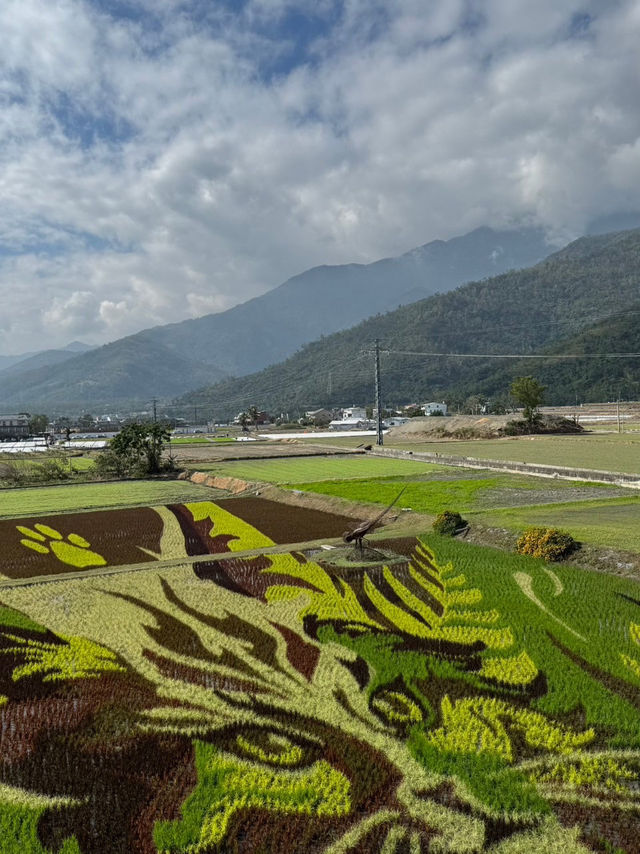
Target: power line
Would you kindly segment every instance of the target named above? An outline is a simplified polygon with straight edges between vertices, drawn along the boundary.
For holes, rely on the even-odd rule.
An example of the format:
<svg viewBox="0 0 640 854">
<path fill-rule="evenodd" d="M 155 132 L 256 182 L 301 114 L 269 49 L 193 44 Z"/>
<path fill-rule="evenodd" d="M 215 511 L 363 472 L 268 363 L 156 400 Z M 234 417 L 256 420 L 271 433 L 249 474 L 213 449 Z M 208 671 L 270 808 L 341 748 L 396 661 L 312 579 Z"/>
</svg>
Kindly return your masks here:
<svg viewBox="0 0 640 854">
<path fill-rule="evenodd" d="M 379 351 L 386 355 L 400 355 L 420 357 L 440 357 L 485 359 L 489 358 L 502 359 L 559 359 L 612 358 L 640 358 L 640 353 L 605 353 L 595 354 L 591 353 L 575 354 L 504 354 L 486 353 L 482 354 L 472 353 L 432 352 L 423 352 L 382 349 Z"/>
</svg>

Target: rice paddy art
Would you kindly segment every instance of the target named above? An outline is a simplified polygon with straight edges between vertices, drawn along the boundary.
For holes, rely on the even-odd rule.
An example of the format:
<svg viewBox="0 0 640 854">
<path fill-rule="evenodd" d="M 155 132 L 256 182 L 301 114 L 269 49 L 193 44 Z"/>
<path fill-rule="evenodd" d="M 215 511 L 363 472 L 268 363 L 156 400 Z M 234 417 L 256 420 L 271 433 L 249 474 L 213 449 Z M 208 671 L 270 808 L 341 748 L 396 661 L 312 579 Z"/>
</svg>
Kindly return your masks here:
<svg viewBox="0 0 640 854">
<path fill-rule="evenodd" d="M 279 517 L 268 507 L 260 528 L 260 505 L 228 501 L 119 511 L 11 521 L 1 534 L 12 555 L 26 555 L 21 576 L 70 569 L 61 581 L 11 585 L 11 563 L 5 558 L 0 603 L 0 850 L 37 854 L 290 852 L 332 854 L 455 852 L 633 852 L 640 832 L 640 594 L 637 583 L 559 565 L 552 570 L 531 558 L 469 548 L 431 536 L 385 542 L 389 561 L 343 567 L 300 551 L 260 553 L 276 542 L 294 542 L 312 521 L 290 506 Z M 137 572 L 104 574 L 119 561 L 143 565 Z M 326 529 L 347 527 L 342 518 L 325 518 Z"/>
</svg>

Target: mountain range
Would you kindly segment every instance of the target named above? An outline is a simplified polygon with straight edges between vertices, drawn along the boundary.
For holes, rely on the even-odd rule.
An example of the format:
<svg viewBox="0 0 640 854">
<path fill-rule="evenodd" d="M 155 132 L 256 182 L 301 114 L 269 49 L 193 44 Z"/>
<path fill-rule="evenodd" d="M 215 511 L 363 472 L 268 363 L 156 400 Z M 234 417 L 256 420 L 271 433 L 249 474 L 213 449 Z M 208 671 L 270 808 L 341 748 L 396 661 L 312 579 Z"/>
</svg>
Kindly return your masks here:
<svg viewBox="0 0 640 854">
<path fill-rule="evenodd" d="M 549 386 L 547 401 L 553 403 L 595 400 L 615 394 L 627 398 L 640 397 L 640 359 L 584 358 L 578 360 L 466 358 L 469 354 L 523 355 L 640 352 L 640 335 L 636 330 L 640 304 L 640 228 L 627 231 L 581 238 L 534 266 L 465 285 L 366 320 L 356 326 L 312 342 L 290 358 L 253 375 L 225 380 L 211 387 L 183 395 L 176 404 L 206 406 L 219 418 L 225 418 L 253 404 L 276 413 L 296 413 L 319 406 L 372 402 L 374 394 L 372 347 L 376 338 L 381 341 L 383 401 L 389 404 L 419 400 L 463 400 L 467 395 L 506 396 L 513 376 L 535 374 Z"/>
<path fill-rule="evenodd" d="M 436 293 L 444 293 L 471 279 L 482 279 L 510 269 L 526 267 L 545 257 L 551 250 L 541 229 L 497 231 L 484 227 L 447 241 L 435 240 L 396 258 L 386 258 L 373 263 L 314 267 L 262 295 L 223 312 L 145 330 L 78 355 L 67 350 L 0 358 L 0 408 L 32 411 L 65 412 L 121 406 L 141 406 L 154 397 L 165 399 L 213 383 L 225 376 L 243 376 L 285 359 L 312 340 L 350 327 L 368 317 L 397 308 Z"/>
</svg>

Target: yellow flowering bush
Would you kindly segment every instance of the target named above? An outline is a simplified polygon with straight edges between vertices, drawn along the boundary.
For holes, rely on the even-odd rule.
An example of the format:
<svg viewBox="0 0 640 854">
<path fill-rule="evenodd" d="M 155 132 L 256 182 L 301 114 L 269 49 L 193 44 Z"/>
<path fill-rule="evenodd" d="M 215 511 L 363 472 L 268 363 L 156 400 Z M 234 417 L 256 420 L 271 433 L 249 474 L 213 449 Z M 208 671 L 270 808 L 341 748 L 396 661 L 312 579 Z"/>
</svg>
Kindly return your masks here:
<svg viewBox="0 0 640 854">
<path fill-rule="evenodd" d="M 541 558 L 550 562 L 563 560 L 579 546 L 569 533 L 554 528 L 536 527 L 527 528 L 517 542 L 516 551 L 520 554 Z"/>
</svg>

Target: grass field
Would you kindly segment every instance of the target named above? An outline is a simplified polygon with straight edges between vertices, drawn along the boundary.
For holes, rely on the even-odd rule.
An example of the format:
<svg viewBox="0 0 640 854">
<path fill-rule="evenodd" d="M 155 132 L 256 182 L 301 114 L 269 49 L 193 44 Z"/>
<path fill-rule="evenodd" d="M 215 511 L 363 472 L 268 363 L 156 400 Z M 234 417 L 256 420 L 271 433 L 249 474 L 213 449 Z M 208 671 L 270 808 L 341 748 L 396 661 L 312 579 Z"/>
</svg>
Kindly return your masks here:
<svg viewBox="0 0 640 854">
<path fill-rule="evenodd" d="M 399 460 L 359 455 L 327 456 L 238 461 L 233 461 L 222 463 L 198 463 L 198 469 L 245 480 L 292 484 L 312 481 L 400 476 L 409 476 L 413 474 L 426 474 L 436 471 L 445 471 L 444 467 L 408 460 Z"/>
<path fill-rule="evenodd" d="M 497 510 L 488 513 L 478 510 L 472 517 L 483 523 L 518 531 L 530 526 L 546 526 L 557 527 L 568 531 L 575 539 L 597 545 L 624 549 L 640 553 L 640 495 L 636 498 L 581 502 L 545 506 L 525 507 Z"/>
<path fill-rule="evenodd" d="M 0 518 L 14 516 L 43 515 L 48 513 L 87 509 L 167 503 L 211 499 L 212 490 L 184 481 L 123 481 L 121 482 L 76 484 L 46 487 L 21 488 L 0 491 Z"/>
</svg>

